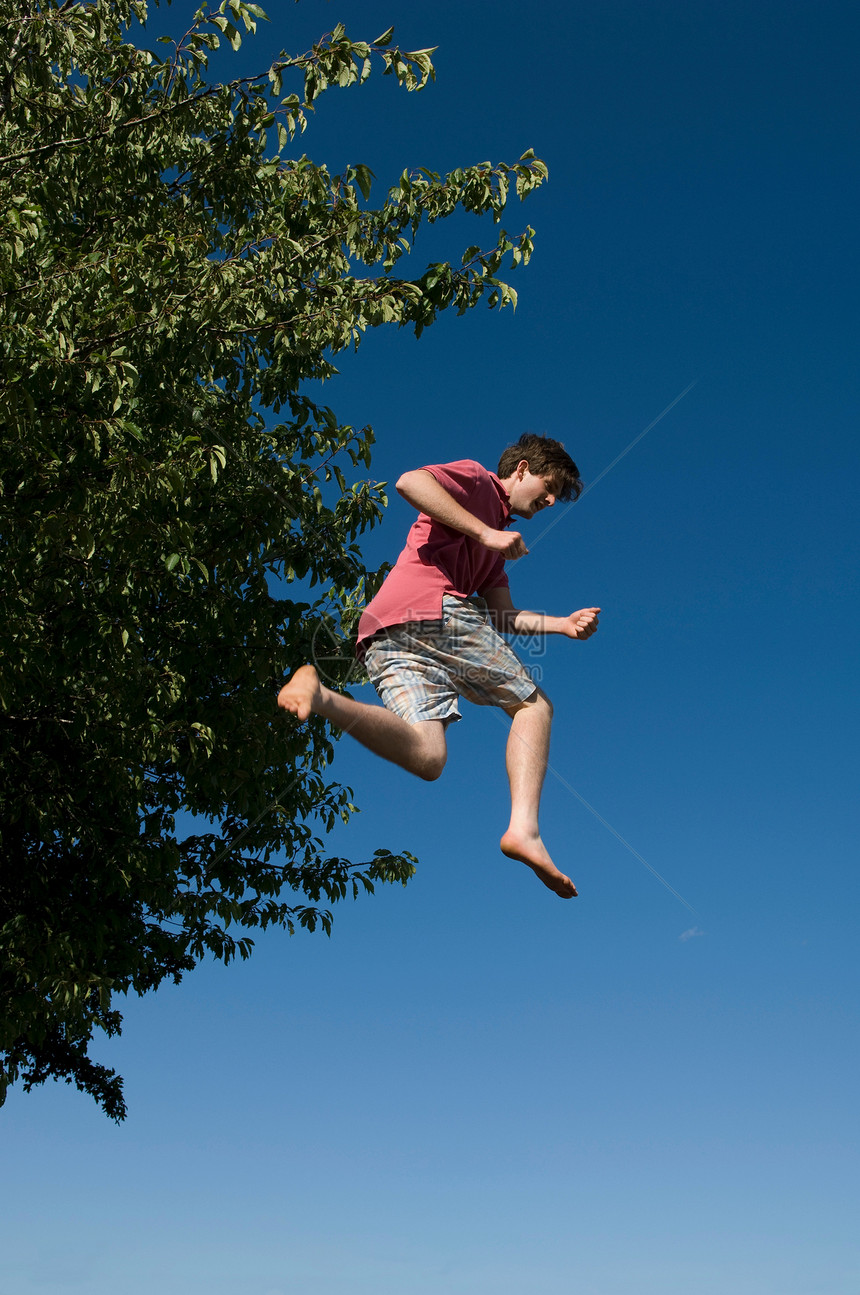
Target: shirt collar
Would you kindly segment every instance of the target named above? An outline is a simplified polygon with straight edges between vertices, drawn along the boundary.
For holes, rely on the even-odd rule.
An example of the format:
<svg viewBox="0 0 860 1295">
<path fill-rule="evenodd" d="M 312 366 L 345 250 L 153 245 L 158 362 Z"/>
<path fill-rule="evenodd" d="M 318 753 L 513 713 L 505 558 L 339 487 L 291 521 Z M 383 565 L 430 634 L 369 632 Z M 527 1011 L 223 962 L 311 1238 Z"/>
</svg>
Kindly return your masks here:
<svg viewBox="0 0 860 1295">
<path fill-rule="evenodd" d="M 503 511 L 503 517 L 501 525 L 505 526 L 512 520 L 512 515 L 509 496 L 499 477 L 494 473 L 490 471 L 488 473 L 497 491 Z"/>
</svg>

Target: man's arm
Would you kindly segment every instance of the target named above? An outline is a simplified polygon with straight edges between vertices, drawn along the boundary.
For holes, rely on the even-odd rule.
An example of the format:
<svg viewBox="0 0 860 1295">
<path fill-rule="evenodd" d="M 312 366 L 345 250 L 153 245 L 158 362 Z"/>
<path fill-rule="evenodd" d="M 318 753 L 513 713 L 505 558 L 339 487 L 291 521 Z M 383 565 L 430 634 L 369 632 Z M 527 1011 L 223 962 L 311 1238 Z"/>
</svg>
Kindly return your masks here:
<svg viewBox="0 0 860 1295">
<path fill-rule="evenodd" d="M 428 515 L 434 520 L 461 532 L 491 550 L 502 554 L 506 560 L 512 560 L 525 555 L 528 551 L 519 532 L 493 529 L 482 522 L 456 501 L 431 473 L 422 468 L 403 473 L 396 483 L 397 492 L 414 507 Z"/>
<path fill-rule="evenodd" d="M 512 602 L 509 589 L 504 586 L 486 591 L 484 595 L 493 624 L 502 633 L 527 635 L 558 634 L 577 639 L 587 639 L 598 629 L 598 614 L 601 608 L 587 608 L 572 613 L 565 617 L 550 616 L 534 612 L 516 609 Z"/>
</svg>

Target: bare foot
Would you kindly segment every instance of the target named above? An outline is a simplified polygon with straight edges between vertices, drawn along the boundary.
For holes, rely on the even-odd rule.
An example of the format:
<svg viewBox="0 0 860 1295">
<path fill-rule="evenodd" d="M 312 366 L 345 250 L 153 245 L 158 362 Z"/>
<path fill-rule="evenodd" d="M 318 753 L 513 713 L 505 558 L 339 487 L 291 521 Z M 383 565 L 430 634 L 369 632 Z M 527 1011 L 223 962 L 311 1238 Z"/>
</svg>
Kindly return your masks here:
<svg viewBox="0 0 860 1295">
<path fill-rule="evenodd" d="M 279 706 L 295 715 L 301 721 L 307 720 L 321 698 L 321 687 L 318 675 L 314 667 L 310 665 L 303 665 L 297 669 L 288 682 L 280 691 L 277 700 Z"/>
<path fill-rule="evenodd" d="M 571 879 L 559 871 L 553 863 L 540 836 L 532 837 L 509 828 L 500 841 L 501 850 L 508 857 L 525 863 L 531 868 L 544 884 L 562 898 L 576 897 L 578 893 Z"/>
</svg>

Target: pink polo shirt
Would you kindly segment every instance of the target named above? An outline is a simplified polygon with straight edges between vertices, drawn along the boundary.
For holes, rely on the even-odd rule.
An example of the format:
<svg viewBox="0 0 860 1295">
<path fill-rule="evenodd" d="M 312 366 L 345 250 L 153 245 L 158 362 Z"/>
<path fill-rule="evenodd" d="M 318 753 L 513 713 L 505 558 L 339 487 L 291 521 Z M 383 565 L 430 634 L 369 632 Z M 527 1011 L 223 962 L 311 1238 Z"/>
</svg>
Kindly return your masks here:
<svg viewBox="0 0 860 1295">
<path fill-rule="evenodd" d="M 409 532 L 406 545 L 379 591 L 366 608 L 359 623 L 357 652 L 362 655 L 367 639 L 382 629 L 411 621 L 441 619 L 443 597 L 446 593 L 466 597 L 509 585 L 503 557 L 456 530 L 420 513 Z M 511 519 L 508 495 L 498 477 L 475 461 L 464 460 L 451 463 L 424 466 L 459 504 L 481 521 L 495 529 L 503 529 Z"/>
</svg>

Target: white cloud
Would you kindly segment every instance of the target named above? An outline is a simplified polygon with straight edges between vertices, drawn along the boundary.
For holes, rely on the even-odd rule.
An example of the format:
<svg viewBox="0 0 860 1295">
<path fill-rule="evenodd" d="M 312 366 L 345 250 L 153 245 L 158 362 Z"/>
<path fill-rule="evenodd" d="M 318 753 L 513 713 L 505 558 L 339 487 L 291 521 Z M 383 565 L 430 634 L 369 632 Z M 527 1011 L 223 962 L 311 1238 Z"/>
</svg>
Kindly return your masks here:
<svg viewBox="0 0 860 1295">
<path fill-rule="evenodd" d="M 704 935 L 704 933 L 698 926 L 694 926 L 686 930 L 678 937 L 681 942 L 685 942 L 695 937 Z"/>
</svg>

